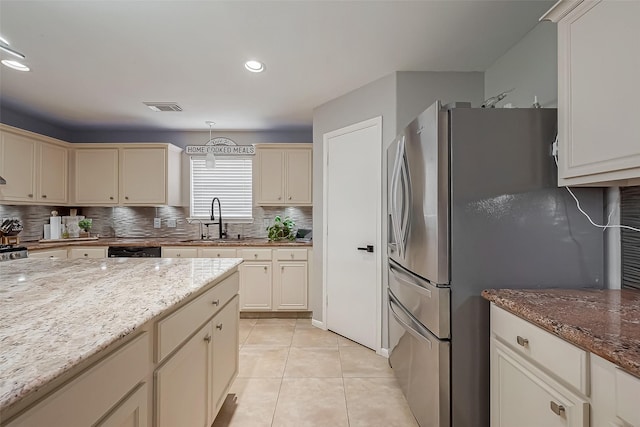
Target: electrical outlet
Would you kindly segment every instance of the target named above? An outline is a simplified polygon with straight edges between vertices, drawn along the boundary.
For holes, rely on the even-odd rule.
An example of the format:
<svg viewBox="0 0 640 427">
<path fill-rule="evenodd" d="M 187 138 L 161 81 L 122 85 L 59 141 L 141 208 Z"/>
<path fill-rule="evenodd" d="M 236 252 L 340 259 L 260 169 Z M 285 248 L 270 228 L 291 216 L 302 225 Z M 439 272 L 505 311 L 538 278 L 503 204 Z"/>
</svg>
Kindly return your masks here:
<svg viewBox="0 0 640 427">
<path fill-rule="evenodd" d="M 177 223 L 176 219 L 168 219 L 167 222 L 167 227 L 172 228 L 176 228 L 177 224 Z"/>
<path fill-rule="evenodd" d="M 154 228 L 161 228 L 161 218 L 154 218 Z"/>
</svg>

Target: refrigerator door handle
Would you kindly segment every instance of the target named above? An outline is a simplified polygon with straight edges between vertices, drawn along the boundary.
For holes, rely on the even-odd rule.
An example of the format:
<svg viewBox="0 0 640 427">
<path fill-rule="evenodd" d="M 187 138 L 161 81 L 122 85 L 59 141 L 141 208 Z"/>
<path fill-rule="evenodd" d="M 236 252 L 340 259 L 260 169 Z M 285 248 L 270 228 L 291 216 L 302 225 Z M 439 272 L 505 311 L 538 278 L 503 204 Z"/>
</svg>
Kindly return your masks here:
<svg viewBox="0 0 640 427">
<path fill-rule="evenodd" d="M 393 295 L 392 293 L 389 293 L 389 308 L 391 312 L 394 317 L 403 327 L 406 330 L 417 339 L 422 341 L 428 344 L 429 348 L 432 348 L 432 342 L 425 336 L 406 322 L 399 316 L 394 308 L 395 304 L 401 312 L 402 311 L 406 316 L 410 316 L 410 314 L 406 312 Z"/>
<path fill-rule="evenodd" d="M 391 195 L 390 210 L 391 229 L 393 236 L 393 242 L 395 245 L 393 249 L 397 249 L 401 257 L 403 256 L 401 250 L 401 245 L 399 240 L 400 236 L 399 232 L 400 228 L 398 223 L 399 219 L 398 214 L 397 195 L 400 163 L 401 159 L 401 147 L 405 141 L 403 139 L 398 142 L 398 146 L 396 151 L 396 155 L 392 172 L 391 180 L 390 197 Z"/>
<path fill-rule="evenodd" d="M 406 252 L 410 225 L 411 223 L 411 207 L 412 203 L 411 196 L 411 184 L 404 137 L 399 147 L 399 180 L 402 190 L 402 200 L 400 216 L 401 215 L 398 233 L 399 235 L 399 245 L 401 249 L 401 257 Z"/>
<path fill-rule="evenodd" d="M 432 295 L 431 290 L 426 288 L 419 283 L 416 279 L 411 277 L 405 273 L 400 270 L 392 264 L 390 264 L 389 269 L 390 271 L 396 279 L 410 286 L 418 292 L 427 297 L 431 299 Z"/>
</svg>

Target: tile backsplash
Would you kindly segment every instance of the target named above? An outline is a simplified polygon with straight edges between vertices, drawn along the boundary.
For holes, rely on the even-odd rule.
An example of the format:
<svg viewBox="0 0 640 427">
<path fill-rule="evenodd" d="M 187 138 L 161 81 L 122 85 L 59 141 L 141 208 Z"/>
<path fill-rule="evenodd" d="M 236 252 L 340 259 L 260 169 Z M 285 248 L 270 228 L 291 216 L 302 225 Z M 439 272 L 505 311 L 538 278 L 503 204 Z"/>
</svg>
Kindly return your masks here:
<svg viewBox="0 0 640 427">
<path fill-rule="evenodd" d="M 189 207 L 164 207 L 90 207 L 78 208 L 78 214 L 92 219 L 93 226 L 91 232 L 104 237 L 197 239 L 200 237 L 198 223 L 189 224 L 186 219 L 189 215 Z M 228 237 L 266 237 L 264 222 L 266 219 L 271 223 L 276 215 L 287 216 L 291 217 L 296 223 L 296 228 L 312 229 L 312 207 L 253 207 L 254 223 L 228 223 Z M 49 223 L 49 218 L 52 210 L 57 210 L 61 216 L 69 214 L 69 207 L 36 206 L 0 205 L 0 218 L 19 218 L 22 222 L 24 229 L 20 234 L 21 241 L 35 241 L 43 238 L 43 225 Z M 160 229 L 153 228 L 153 221 L 155 217 L 162 218 L 162 225 Z M 176 220 L 176 227 L 171 229 L 167 226 L 170 219 Z M 217 233 L 217 226 L 210 226 L 212 233 Z"/>
</svg>

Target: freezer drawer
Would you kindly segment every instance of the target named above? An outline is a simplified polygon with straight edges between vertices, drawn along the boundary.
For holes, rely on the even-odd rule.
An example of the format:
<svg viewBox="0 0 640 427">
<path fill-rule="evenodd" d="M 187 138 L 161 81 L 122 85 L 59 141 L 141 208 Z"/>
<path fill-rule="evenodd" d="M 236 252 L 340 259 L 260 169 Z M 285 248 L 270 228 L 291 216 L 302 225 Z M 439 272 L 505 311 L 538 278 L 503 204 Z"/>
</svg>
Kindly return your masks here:
<svg viewBox="0 0 640 427">
<path fill-rule="evenodd" d="M 449 341 L 440 340 L 421 327 L 398 303 L 390 290 L 389 295 L 389 332 L 392 345 L 389 360 L 411 410 L 420 426 L 427 427 L 450 427 L 450 376 L 449 372 L 450 348 Z"/>
<path fill-rule="evenodd" d="M 402 306 L 404 307 L 425 327 L 440 339 L 450 339 L 450 288 L 437 288 L 425 280 L 412 274 L 390 259 L 389 272 L 389 287 Z"/>
</svg>

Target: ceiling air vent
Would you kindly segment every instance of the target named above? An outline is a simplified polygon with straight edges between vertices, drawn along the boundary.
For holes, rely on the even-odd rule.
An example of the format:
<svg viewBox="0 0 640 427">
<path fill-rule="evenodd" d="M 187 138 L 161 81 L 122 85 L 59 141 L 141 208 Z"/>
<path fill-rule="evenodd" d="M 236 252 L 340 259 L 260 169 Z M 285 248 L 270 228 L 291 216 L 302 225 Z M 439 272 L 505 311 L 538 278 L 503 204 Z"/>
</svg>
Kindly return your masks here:
<svg viewBox="0 0 640 427">
<path fill-rule="evenodd" d="M 183 110 L 177 103 L 169 102 L 142 102 L 152 110 L 156 112 L 178 112 Z"/>
</svg>

